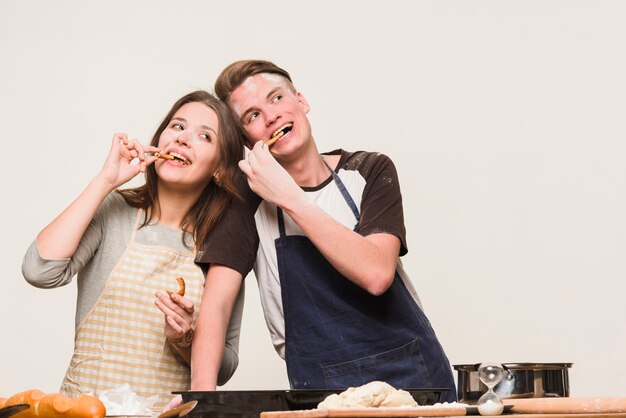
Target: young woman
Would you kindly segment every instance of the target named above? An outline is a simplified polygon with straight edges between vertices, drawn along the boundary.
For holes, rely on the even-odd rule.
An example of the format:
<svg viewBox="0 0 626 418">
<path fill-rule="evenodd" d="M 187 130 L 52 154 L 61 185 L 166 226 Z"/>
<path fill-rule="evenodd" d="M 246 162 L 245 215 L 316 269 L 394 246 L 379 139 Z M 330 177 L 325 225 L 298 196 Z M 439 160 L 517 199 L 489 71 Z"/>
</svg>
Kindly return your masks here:
<svg viewBox="0 0 626 418">
<path fill-rule="evenodd" d="M 242 136 L 225 104 L 204 91 L 195 91 L 179 99 L 173 106 L 155 133 L 148 147 L 120 132 L 114 135 L 110 152 L 101 170 L 72 204 L 40 232 L 24 257 L 22 270 L 27 281 L 36 287 L 51 288 L 66 285 L 77 275 L 78 291 L 74 353 L 61 388 L 65 394 L 99 393 L 123 383 L 129 383 L 132 390 L 142 397 L 160 396 L 153 410 L 160 411 L 174 391 L 190 389 L 190 344 L 206 275 L 194 262 L 196 244 L 202 242 L 236 194 L 237 164 L 243 156 Z M 229 308 L 233 311 L 225 342 L 218 381 L 223 384 L 233 375 L 238 363 L 237 356 L 243 297 L 241 293 Z M 117 188 L 144 171 L 146 182 L 140 187 L 123 190 Z M 184 278 L 186 291 L 184 297 L 178 295 L 177 277 Z M 166 290 L 174 290 L 170 298 Z"/>
</svg>

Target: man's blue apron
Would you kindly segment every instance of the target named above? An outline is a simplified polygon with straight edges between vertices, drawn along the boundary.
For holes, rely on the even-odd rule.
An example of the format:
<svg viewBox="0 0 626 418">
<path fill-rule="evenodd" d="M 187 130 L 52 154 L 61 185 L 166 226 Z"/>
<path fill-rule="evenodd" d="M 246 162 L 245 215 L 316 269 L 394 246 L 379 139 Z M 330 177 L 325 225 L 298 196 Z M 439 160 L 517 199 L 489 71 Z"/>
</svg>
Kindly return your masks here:
<svg viewBox="0 0 626 418">
<path fill-rule="evenodd" d="M 341 275 L 305 236 L 286 236 L 283 213 L 278 207 L 278 222 L 280 237 L 275 240 L 285 323 L 285 356 L 291 389 L 342 389 L 376 380 L 384 381 L 398 388 L 450 388 L 442 400 L 456 401 L 456 394 L 451 368 L 444 352 L 428 320 L 408 291 L 397 272 L 390 288 L 380 296 L 373 296 Z M 337 174 L 329 167 L 335 183 L 356 217 L 355 232 L 359 229 L 359 210 Z"/>
</svg>

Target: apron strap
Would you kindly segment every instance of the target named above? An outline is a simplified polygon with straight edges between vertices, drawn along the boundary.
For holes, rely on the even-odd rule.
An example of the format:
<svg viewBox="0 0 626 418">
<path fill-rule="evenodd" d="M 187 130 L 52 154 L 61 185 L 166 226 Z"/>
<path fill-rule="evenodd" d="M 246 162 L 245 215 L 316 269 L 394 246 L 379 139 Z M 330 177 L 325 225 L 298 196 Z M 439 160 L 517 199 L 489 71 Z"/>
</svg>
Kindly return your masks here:
<svg viewBox="0 0 626 418">
<path fill-rule="evenodd" d="M 137 213 L 133 227 L 131 236 L 129 242 L 134 242 L 135 240 L 136 234 L 138 230 L 141 223 L 140 219 L 142 214 L 146 213 L 143 209 L 139 209 L 138 208 Z"/>
<path fill-rule="evenodd" d="M 355 217 L 356 221 L 355 227 L 352 229 L 357 233 L 359 229 L 360 217 L 360 213 L 357 206 L 340 178 L 330 166 L 322 156 L 320 156 L 322 161 L 330 171 L 334 182 L 338 188 L 342 196 L 350 208 L 352 212 Z M 279 207 L 277 207 L 277 217 L 279 232 L 281 238 L 286 236 L 284 221 L 284 215 L 282 209 Z"/>
<path fill-rule="evenodd" d="M 354 215 L 356 220 L 356 224 L 354 230 L 358 231 L 360 220 L 360 214 L 358 209 L 354 201 L 343 183 L 339 177 L 335 172 L 329 165 L 323 157 L 321 157 L 322 161 L 327 167 L 330 171 L 333 177 L 335 183 L 339 189 L 344 199 L 351 209 Z"/>
<path fill-rule="evenodd" d="M 281 238 L 286 236 L 285 229 L 284 221 L 284 217 L 282 209 L 279 207 L 277 207 L 277 215 L 278 221 L 279 233 Z"/>
</svg>

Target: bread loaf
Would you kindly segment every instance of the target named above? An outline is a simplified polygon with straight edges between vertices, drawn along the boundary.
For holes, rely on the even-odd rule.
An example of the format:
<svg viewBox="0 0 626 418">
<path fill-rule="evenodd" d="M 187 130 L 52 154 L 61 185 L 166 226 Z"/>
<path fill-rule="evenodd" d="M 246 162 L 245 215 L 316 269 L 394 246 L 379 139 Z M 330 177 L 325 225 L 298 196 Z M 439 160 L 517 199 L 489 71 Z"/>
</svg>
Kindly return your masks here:
<svg viewBox="0 0 626 418">
<path fill-rule="evenodd" d="M 88 395 L 83 395 L 77 398 L 71 398 L 65 395 L 57 393 L 45 394 L 38 390 L 29 390 L 14 395 L 7 399 L 4 406 L 9 406 L 19 404 L 27 404 L 31 407 L 12 416 L 15 418 L 102 418 L 107 414 L 104 405 L 97 397 Z"/>
<path fill-rule="evenodd" d="M 36 410 L 36 407 L 39 401 L 44 395 L 44 393 L 38 390 L 30 390 L 21 392 L 10 397 L 6 400 L 5 406 L 8 406 L 20 404 L 26 404 L 30 405 L 30 408 L 16 414 L 12 417 L 21 418 L 34 418 L 39 416 L 35 414 Z"/>
</svg>

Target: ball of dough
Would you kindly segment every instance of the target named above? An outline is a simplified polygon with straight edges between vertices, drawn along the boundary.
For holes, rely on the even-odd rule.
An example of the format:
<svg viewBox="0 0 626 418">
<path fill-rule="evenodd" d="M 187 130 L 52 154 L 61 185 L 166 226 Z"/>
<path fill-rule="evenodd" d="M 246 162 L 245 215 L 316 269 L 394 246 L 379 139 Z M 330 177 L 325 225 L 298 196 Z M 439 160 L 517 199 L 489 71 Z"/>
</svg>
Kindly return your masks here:
<svg viewBox="0 0 626 418">
<path fill-rule="evenodd" d="M 379 407 L 414 407 L 418 405 L 410 393 L 403 390 L 398 390 L 384 381 L 374 381 L 358 387 L 352 387 L 339 394 L 333 394 L 328 397 L 318 405 L 318 409 L 358 408 Z"/>
</svg>

